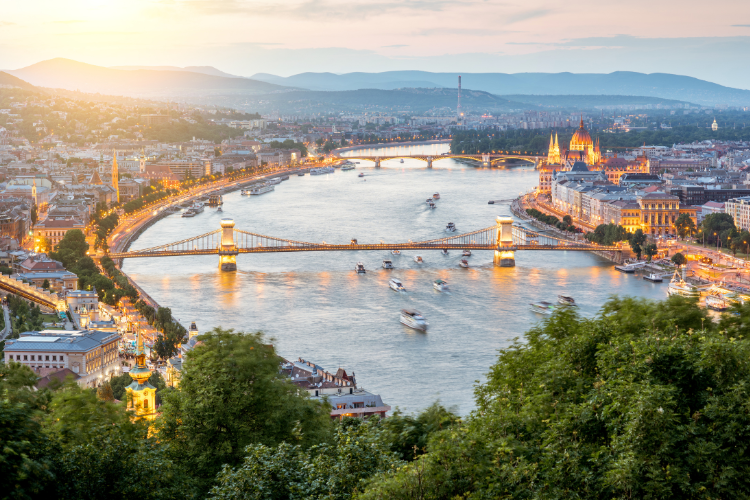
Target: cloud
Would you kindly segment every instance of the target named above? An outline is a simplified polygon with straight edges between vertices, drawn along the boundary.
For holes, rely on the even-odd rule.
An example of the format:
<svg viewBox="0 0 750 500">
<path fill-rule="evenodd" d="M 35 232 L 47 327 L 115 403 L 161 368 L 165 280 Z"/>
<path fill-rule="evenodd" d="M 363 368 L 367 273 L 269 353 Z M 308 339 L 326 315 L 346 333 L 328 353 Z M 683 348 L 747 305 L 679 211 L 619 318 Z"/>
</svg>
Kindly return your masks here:
<svg viewBox="0 0 750 500">
<path fill-rule="evenodd" d="M 380 46 L 383 48 L 402 48 L 407 47 L 410 45 L 401 44 L 398 44 L 394 45 Z"/>
<path fill-rule="evenodd" d="M 468 36 L 495 36 L 503 34 L 514 33 L 514 31 L 472 28 L 444 28 L 433 28 L 421 31 L 415 34 L 422 36 L 445 35 Z"/>
<path fill-rule="evenodd" d="M 507 24 L 512 24 L 542 17 L 549 15 L 552 11 L 548 9 L 537 9 L 518 13 L 510 16 L 505 19 Z"/>
<path fill-rule="evenodd" d="M 750 24 L 734 24 L 736 25 L 731 25 L 731 27 L 737 27 L 750 28 Z"/>
</svg>

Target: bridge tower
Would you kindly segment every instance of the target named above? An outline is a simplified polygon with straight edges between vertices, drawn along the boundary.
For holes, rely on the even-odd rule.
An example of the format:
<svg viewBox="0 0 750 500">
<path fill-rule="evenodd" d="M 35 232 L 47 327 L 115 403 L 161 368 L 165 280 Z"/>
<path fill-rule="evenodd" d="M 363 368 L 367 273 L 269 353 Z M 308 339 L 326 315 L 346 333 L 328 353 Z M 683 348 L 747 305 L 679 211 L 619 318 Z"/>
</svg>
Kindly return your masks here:
<svg viewBox="0 0 750 500">
<path fill-rule="evenodd" d="M 376 157 L 375 162 L 375 168 L 380 168 L 381 166 L 381 162 L 380 157 Z"/>
<path fill-rule="evenodd" d="M 496 218 L 497 230 L 497 247 L 494 256 L 494 264 L 499 267 L 515 267 L 514 246 L 512 235 L 513 219 L 510 217 L 498 217 Z"/>
<path fill-rule="evenodd" d="M 490 155 L 488 154 L 482 154 L 482 162 L 483 166 L 487 167 L 490 166 Z"/>
<path fill-rule="evenodd" d="M 222 234 L 221 243 L 219 250 L 220 262 L 220 267 L 221 271 L 236 271 L 236 257 L 238 253 L 234 240 L 234 228 L 235 222 L 231 219 L 221 219 Z"/>
<path fill-rule="evenodd" d="M 430 169 L 433 167 L 433 157 L 429 156 L 426 158 L 427 162 L 427 168 Z"/>
</svg>

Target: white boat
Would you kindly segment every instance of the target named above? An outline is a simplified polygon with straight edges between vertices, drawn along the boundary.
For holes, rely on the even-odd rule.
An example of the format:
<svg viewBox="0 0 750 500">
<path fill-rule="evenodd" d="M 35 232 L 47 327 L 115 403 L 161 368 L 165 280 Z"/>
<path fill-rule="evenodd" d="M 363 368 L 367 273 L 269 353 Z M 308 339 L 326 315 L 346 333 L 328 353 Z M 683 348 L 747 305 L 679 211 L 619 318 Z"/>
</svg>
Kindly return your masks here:
<svg viewBox="0 0 750 500">
<path fill-rule="evenodd" d="M 445 256 L 449 255 L 449 251 L 447 249 L 443 248 L 441 251 L 442 255 L 446 255 Z"/>
<path fill-rule="evenodd" d="M 365 177 L 365 174 L 363 173 L 361 173 L 357 176 L 360 177 Z"/>
<path fill-rule="evenodd" d="M 463 250 L 462 255 L 462 256 L 466 257 L 470 257 L 472 254 L 470 250 L 466 249 L 467 250 Z"/>
<path fill-rule="evenodd" d="M 355 166 L 353 164 L 347 163 L 348 164 L 344 164 L 341 168 L 342 171 L 347 171 L 356 169 L 355 168 Z"/>
<path fill-rule="evenodd" d="M 281 181 L 285 181 L 290 179 L 289 175 L 284 175 L 280 177 Z"/>
<path fill-rule="evenodd" d="M 188 209 L 188 210 L 182 213 L 182 217 L 187 218 L 195 217 L 196 213 L 191 209 Z"/>
<path fill-rule="evenodd" d="M 690 298 L 700 298 L 700 289 L 696 286 L 689 283 L 680 275 L 679 271 L 675 271 L 668 288 L 668 295 L 679 295 Z"/>
<path fill-rule="evenodd" d="M 278 177 L 274 177 L 276 178 L 271 178 L 268 182 L 272 185 L 277 185 L 281 183 L 282 181 L 282 179 Z"/>
<path fill-rule="evenodd" d="M 548 302 L 544 301 L 532 303 L 530 305 L 532 311 L 539 314 L 550 315 L 554 312 L 554 305 Z"/>
<path fill-rule="evenodd" d="M 394 268 L 393 264 L 391 260 L 383 260 L 382 265 L 383 268 L 386 269 L 392 269 Z"/>
<path fill-rule="evenodd" d="M 276 188 L 272 185 L 262 185 L 260 186 L 254 187 L 250 190 L 250 194 L 253 195 L 259 195 L 272 191 Z"/>
<path fill-rule="evenodd" d="M 725 311 L 731 307 L 731 303 L 723 297 L 714 295 L 707 295 L 705 299 L 707 309 L 718 311 Z"/>
<path fill-rule="evenodd" d="M 436 207 L 436 205 L 432 202 L 428 204 L 428 207 L 431 209 L 435 209 Z"/>
<path fill-rule="evenodd" d="M 645 266 L 647 264 L 644 262 L 631 263 L 631 264 L 615 266 L 615 269 L 621 272 L 626 273 L 633 273 L 637 270 Z"/>
<path fill-rule="evenodd" d="M 423 316 L 419 312 L 412 310 L 402 310 L 400 316 L 400 322 L 409 327 L 416 330 L 425 331 L 427 330 L 428 324 Z"/>
<path fill-rule="evenodd" d="M 446 226 L 445 231 L 448 232 L 455 232 L 457 229 L 454 223 L 453 222 L 449 222 Z"/>
<path fill-rule="evenodd" d="M 204 203 L 198 202 L 196 202 L 191 209 L 196 215 L 203 212 L 205 207 Z"/>
<path fill-rule="evenodd" d="M 400 163 L 404 163 L 404 160 L 402 159 L 400 159 Z"/>
<path fill-rule="evenodd" d="M 401 254 L 400 250 L 396 249 L 392 249 L 394 250 L 391 250 L 391 254 L 394 255 L 401 255 Z"/>
<path fill-rule="evenodd" d="M 577 306 L 576 302 L 575 302 L 574 298 L 570 297 L 571 296 L 558 295 L 558 304 L 562 305 L 573 306 Z"/>
<path fill-rule="evenodd" d="M 646 276 L 643 276 L 643 279 L 649 281 L 657 283 L 659 283 L 663 281 L 663 277 L 658 274 L 652 273 Z"/>
<path fill-rule="evenodd" d="M 464 268 L 468 268 L 469 266 L 469 264 L 467 260 L 465 259 L 461 259 L 459 263 L 460 267 Z"/>
<path fill-rule="evenodd" d="M 361 262 L 357 262 L 359 263 L 355 264 L 355 270 L 358 274 L 362 274 L 366 273 L 366 271 L 363 263 Z"/>
<path fill-rule="evenodd" d="M 423 262 L 423 260 L 421 256 L 418 255 L 414 257 L 414 261 L 419 264 L 422 264 Z"/>
<path fill-rule="evenodd" d="M 440 199 L 440 197 L 439 192 L 438 194 L 437 192 L 432 195 L 432 198 L 436 200 Z"/>
<path fill-rule="evenodd" d="M 322 175 L 330 173 L 332 173 L 336 170 L 332 167 L 322 167 L 318 168 L 314 168 L 310 170 L 310 174 L 313 175 Z"/>
<path fill-rule="evenodd" d="M 244 196 L 245 196 L 249 194 L 249 191 L 248 191 L 244 189 L 241 190 L 241 195 Z"/>
<path fill-rule="evenodd" d="M 399 292 L 406 291 L 406 290 L 401 281 L 393 277 L 393 279 L 389 280 L 389 287 L 393 290 Z"/>
<path fill-rule="evenodd" d="M 217 209 L 217 212 L 223 212 L 223 210 L 221 206 L 220 205 Z"/>
<path fill-rule="evenodd" d="M 442 279 L 438 279 L 433 282 L 433 288 L 438 291 L 446 291 L 450 288 L 448 288 L 448 283 Z"/>
<path fill-rule="evenodd" d="M 299 171 L 297 175 L 300 176 L 304 176 L 305 174 L 305 172 L 303 171 Z"/>
</svg>

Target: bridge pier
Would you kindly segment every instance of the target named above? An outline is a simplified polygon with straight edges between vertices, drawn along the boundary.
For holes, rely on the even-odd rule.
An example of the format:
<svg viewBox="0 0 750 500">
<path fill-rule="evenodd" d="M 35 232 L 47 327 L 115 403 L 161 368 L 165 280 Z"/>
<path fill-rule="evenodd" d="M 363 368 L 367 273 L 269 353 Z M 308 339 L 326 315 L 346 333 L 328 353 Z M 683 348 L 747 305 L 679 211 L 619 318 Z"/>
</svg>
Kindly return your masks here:
<svg viewBox="0 0 750 500">
<path fill-rule="evenodd" d="M 427 168 L 430 169 L 433 167 L 433 157 L 427 157 Z"/>
<path fill-rule="evenodd" d="M 498 217 L 496 218 L 497 228 L 497 246 L 494 255 L 493 261 L 496 267 L 515 267 L 514 246 L 512 234 L 513 223 L 513 219 L 509 217 Z"/>
<path fill-rule="evenodd" d="M 220 270 L 225 272 L 236 271 L 237 267 L 236 262 L 236 257 L 238 253 L 234 240 L 234 228 L 235 222 L 231 219 L 222 219 L 221 221 L 222 233 L 221 244 L 219 252 L 220 260 Z"/>
<path fill-rule="evenodd" d="M 482 165 L 486 167 L 490 166 L 490 155 L 488 154 L 483 154 L 481 155 L 482 159 Z"/>
<path fill-rule="evenodd" d="M 381 162 L 380 157 L 376 157 L 375 162 L 375 168 L 380 168 L 381 166 Z"/>
</svg>

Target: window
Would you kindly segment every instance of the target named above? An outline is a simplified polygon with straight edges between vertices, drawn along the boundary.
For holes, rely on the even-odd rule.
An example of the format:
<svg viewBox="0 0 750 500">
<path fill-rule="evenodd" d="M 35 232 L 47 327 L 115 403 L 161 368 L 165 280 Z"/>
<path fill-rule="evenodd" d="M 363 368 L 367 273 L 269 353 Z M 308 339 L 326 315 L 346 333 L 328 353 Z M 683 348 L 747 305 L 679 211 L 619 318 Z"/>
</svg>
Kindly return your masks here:
<svg viewBox="0 0 750 500">
<path fill-rule="evenodd" d="M 60 361 L 64 361 L 64 356 L 61 355 L 60 357 Z"/>
<path fill-rule="evenodd" d="M 24 361 L 27 361 L 27 355 L 24 355 L 23 358 Z"/>
<path fill-rule="evenodd" d="M 53 355 L 52 358 L 53 361 L 56 361 L 57 360 L 57 356 L 55 355 Z"/>
<path fill-rule="evenodd" d="M 49 361 L 50 358 L 49 355 L 45 355 L 45 361 Z"/>
<path fill-rule="evenodd" d="M 144 398 L 143 407 L 144 409 L 148 409 L 149 407 L 149 400 L 146 398 Z"/>
<path fill-rule="evenodd" d="M 31 361 L 34 361 L 35 360 L 35 356 L 33 355 L 31 355 Z"/>
</svg>

